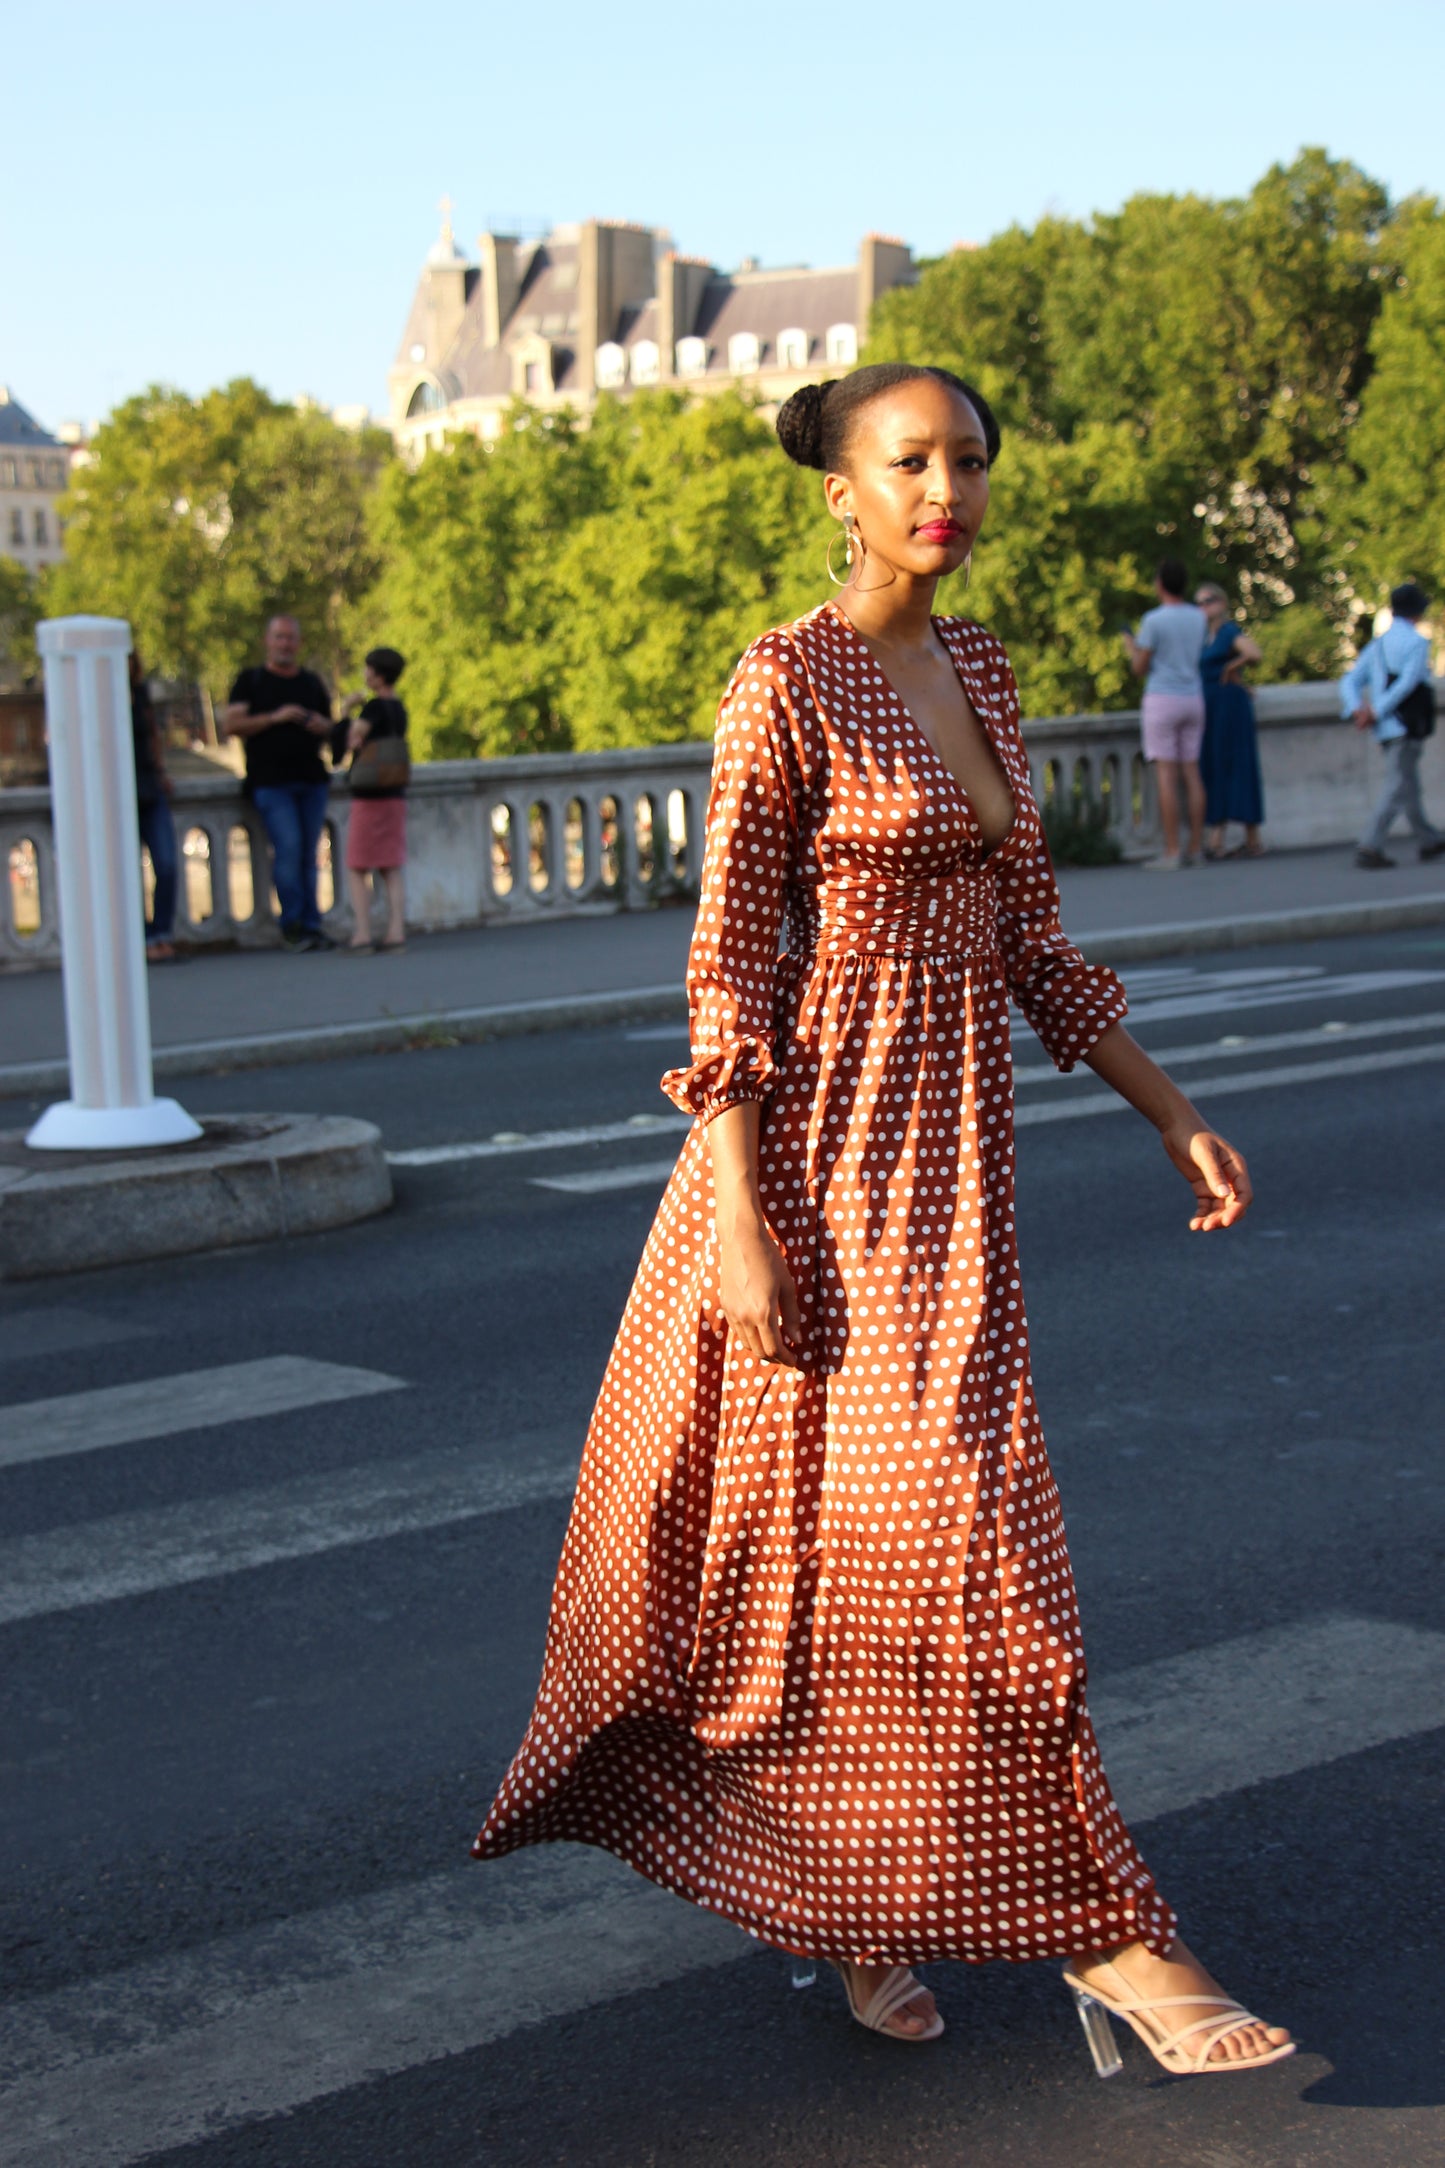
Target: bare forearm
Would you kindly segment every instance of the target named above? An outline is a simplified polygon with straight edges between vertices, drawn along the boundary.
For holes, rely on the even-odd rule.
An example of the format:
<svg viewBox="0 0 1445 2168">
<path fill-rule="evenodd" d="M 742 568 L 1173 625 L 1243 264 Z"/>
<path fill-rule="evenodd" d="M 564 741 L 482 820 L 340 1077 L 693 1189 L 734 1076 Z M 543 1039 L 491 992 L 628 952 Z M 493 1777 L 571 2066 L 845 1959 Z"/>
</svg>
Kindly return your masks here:
<svg viewBox="0 0 1445 2168">
<path fill-rule="evenodd" d="M 707 1133 L 712 1162 L 716 1215 L 719 1233 L 725 1241 L 740 1226 L 754 1226 L 763 1220 L 758 1181 L 759 1140 L 761 1109 L 759 1102 L 746 1102 L 726 1108 L 709 1123 Z"/>
<path fill-rule="evenodd" d="M 1121 1023 L 1111 1024 L 1084 1059 L 1094 1073 L 1163 1133 L 1186 1123 L 1199 1130 L 1205 1126 L 1197 1110 L 1180 1088 L 1141 1047 Z"/>
</svg>

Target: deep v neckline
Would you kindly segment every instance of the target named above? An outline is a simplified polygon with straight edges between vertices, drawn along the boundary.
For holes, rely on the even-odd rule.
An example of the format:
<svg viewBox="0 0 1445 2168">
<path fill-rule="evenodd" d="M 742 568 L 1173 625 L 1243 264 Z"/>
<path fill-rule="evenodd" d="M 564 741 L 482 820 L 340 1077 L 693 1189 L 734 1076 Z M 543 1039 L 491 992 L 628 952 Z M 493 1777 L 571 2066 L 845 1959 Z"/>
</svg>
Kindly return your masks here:
<svg viewBox="0 0 1445 2168">
<path fill-rule="evenodd" d="M 954 647 L 941 630 L 936 616 L 930 619 L 969 708 L 976 720 L 996 761 L 1010 800 L 1011 814 L 1008 826 L 995 844 L 988 846 L 971 793 L 943 758 L 855 624 L 839 604 L 830 600 L 825 607 L 834 613 L 892 699 L 930 759 L 960 797 L 983 854 L 982 863 L 991 864 L 1015 834 L 1019 818 L 1019 799 L 1007 757 L 996 741 L 989 720 L 974 695 Z"/>
</svg>

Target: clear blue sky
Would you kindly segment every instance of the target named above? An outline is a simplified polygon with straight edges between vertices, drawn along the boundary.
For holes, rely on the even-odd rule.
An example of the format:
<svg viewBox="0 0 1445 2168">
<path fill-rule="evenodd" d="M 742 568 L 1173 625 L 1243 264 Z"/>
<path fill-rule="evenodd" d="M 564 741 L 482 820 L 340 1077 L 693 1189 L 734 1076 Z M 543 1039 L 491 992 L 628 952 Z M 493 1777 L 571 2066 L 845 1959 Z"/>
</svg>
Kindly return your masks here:
<svg viewBox="0 0 1445 2168">
<path fill-rule="evenodd" d="M 668 227 L 680 249 L 718 261 L 845 263 L 867 229 L 898 233 L 926 254 L 1053 210 L 1082 216 L 1146 189 L 1232 195 L 1308 142 L 1353 159 L 1399 194 L 1445 194 L 1445 5 L 1406 0 L 1378 13 L 1353 0 L 1221 0 L 1200 9 L 1052 0 L 943 7 L 842 0 L 804 6 L 741 0 L 711 9 L 671 0 L 469 8 L 320 0 L 79 0 L 56 13 L 30 5 L 6 29 L 5 183 L 0 211 L 0 375 L 44 423 L 93 418 L 153 379 L 195 390 L 247 373 L 277 393 L 384 406 L 385 378 L 444 191 L 464 243 L 485 225 L 615 216 Z"/>
</svg>

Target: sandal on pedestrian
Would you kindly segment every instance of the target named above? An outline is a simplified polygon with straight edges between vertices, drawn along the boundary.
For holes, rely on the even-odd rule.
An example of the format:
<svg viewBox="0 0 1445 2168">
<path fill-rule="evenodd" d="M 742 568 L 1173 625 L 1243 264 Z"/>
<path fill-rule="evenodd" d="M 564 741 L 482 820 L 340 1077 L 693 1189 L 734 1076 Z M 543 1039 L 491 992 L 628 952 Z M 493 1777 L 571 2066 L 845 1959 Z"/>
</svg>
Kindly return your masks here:
<svg viewBox="0 0 1445 2168">
<path fill-rule="evenodd" d="M 856 2021 L 868 2029 L 911 2044 L 934 2040 L 941 2036 L 945 2028 L 942 2016 L 936 2012 L 924 2030 L 914 2032 L 900 2029 L 893 2021 L 907 2003 L 924 1990 L 909 1968 L 901 1967 L 892 1971 L 865 2001 L 856 1988 L 852 1964 L 840 1961 L 836 1966 L 842 1977 L 851 2014 Z"/>
<path fill-rule="evenodd" d="M 1098 1969 L 1112 1975 L 1118 1990 L 1110 1992 L 1094 1981 L 1088 1984 L 1066 1969 L 1063 1975 L 1079 2013 L 1096 2073 L 1101 2079 L 1111 2077 L 1122 2068 L 1109 2018 L 1123 2018 L 1166 2071 L 1178 2076 L 1252 2071 L 1283 2060 L 1294 2054 L 1296 2043 L 1292 2040 L 1245 2057 L 1210 2060 L 1213 2048 L 1223 2039 L 1247 2025 L 1263 2023 L 1230 1997 L 1202 1992 L 1149 1999 L 1133 1995 L 1126 1978 L 1110 1963 Z M 1215 2005 L 1222 2015 L 1195 2019 L 1175 2030 L 1159 2013 L 1185 2006 Z M 1199 2045 L 1184 2046 L 1198 2037 Z"/>
</svg>

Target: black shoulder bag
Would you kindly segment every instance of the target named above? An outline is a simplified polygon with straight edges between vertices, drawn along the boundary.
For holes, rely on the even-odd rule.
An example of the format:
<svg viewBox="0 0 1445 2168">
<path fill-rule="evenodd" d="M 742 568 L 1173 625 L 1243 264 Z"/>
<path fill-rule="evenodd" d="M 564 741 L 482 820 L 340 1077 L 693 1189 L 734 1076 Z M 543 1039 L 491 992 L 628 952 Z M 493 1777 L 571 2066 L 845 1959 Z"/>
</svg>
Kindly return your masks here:
<svg viewBox="0 0 1445 2168">
<path fill-rule="evenodd" d="M 1396 716 L 1403 726 L 1409 739 L 1422 741 L 1433 735 L 1436 725 L 1435 693 L 1433 679 L 1427 674 L 1426 678 L 1408 693 L 1395 710 Z M 1387 668 L 1385 676 L 1386 692 L 1397 680 L 1400 673 L 1390 673 Z"/>
</svg>

